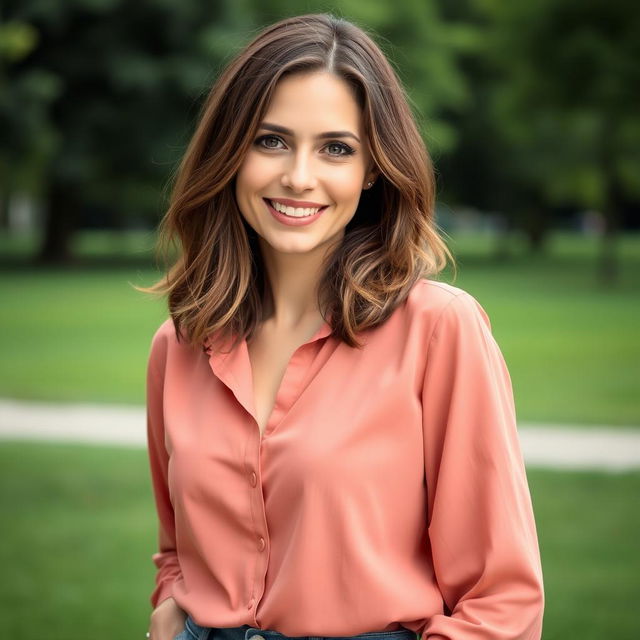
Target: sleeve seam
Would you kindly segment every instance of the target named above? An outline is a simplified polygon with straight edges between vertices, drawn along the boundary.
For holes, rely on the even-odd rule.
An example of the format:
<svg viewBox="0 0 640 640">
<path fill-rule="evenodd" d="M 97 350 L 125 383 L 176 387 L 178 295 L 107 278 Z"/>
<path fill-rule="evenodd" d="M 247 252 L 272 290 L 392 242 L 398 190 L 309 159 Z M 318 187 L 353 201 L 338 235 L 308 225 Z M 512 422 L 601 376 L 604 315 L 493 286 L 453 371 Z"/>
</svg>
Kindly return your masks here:
<svg viewBox="0 0 640 640">
<path fill-rule="evenodd" d="M 454 297 L 445 304 L 441 310 L 435 322 L 432 330 L 429 339 L 426 352 L 426 358 L 428 359 L 432 344 L 435 336 L 438 330 L 443 317 L 445 313 L 449 306 L 459 298 L 466 294 L 466 292 L 460 292 L 462 293 L 455 294 Z"/>
</svg>

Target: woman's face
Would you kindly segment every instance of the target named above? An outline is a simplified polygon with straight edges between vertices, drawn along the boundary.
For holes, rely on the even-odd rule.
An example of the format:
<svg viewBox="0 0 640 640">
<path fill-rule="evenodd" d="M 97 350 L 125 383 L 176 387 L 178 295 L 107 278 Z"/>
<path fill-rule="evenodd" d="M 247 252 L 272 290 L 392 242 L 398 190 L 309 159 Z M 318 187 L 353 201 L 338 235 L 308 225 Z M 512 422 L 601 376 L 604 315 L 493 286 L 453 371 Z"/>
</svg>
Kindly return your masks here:
<svg viewBox="0 0 640 640">
<path fill-rule="evenodd" d="M 270 105 L 255 139 L 236 176 L 235 195 L 240 210 L 244 218 L 260 237 L 262 250 L 286 253 L 304 253 L 328 246 L 343 237 L 345 228 L 355 213 L 362 190 L 375 175 L 367 169 L 371 166 L 371 157 L 363 129 L 362 114 L 349 86 L 344 80 L 326 71 L 288 75 L 277 86 Z M 281 213 L 272 208 L 273 200 L 279 208 Z"/>
</svg>

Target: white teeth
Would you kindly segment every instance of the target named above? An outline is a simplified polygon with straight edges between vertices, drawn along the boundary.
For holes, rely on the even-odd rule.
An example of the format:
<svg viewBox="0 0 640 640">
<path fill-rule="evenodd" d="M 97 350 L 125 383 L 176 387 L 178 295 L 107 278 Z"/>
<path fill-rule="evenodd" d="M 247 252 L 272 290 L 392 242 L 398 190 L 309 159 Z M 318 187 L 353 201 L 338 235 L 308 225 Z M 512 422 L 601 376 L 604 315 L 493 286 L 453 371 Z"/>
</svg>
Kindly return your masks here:
<svg viewBox="0 0 640 640">
<path fill-rule="evenodd" d="M 313 215 L 318 212 L 320 208 L 298 208 L 288 207 L 274 201 L 269 201 L 272 207 L 278 211 L 292 217 L 304 217 L 308 216 Z"/>
</svg>

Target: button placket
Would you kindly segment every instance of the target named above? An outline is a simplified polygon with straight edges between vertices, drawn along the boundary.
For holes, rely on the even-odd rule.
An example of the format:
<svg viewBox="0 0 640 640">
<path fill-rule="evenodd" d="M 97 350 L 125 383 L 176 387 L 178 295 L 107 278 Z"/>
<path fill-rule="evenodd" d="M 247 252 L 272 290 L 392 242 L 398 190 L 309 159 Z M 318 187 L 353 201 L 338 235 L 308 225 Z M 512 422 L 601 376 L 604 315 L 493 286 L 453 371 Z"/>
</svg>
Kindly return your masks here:
<svg viewBox="0 0 640 640">
<path fill-rule="evenodd" d="M 284 419 L 309 383 L 310 368 L 319 346 L 313 343 L 331 334 L 330 326 L 325 322 L 312 338 L 298 347 L 291 355 L 278 389 L 272 413 L 262 435 L 256 427 L 255 412 L 251 365 L 246 340 L 242 341 L 238 348 L 227 353 L 215 353 L 209 349 L 209 363 L 213 372 L 233 393 L 240 404 L 252 418 L 252 432 L 245 450 L 246 477 L 251 487 L 250 500 L 258 556 L 255 567 L 254 578 L 246 605 L 248 610 L 253 610 L 254 624 L 258 624 L 256 617 L 257 605 L 264 589 L 268 562 L 268 529 L 259 470 L 265 441 Z"/>
<path fill-rule="evenodd" d="M 251 588 L 246 606 L 253 618 L 253 625 L 258 626 L 256 615 L 257 606 L 264 589 L 268 558 L 266 551 L 268 547 L 267 542 L 268 533 L 264 501 L 260 479 L 260 472 L 262 441 L 257 429 L 252 429 L 245 455 L 246 477 L 251 489 L 249 490 L 250 496 L 251 511 L 253 522 L 253 535 L 256 546 L 257 559 L 255 565 L 254 581 Z"/>
</svg>

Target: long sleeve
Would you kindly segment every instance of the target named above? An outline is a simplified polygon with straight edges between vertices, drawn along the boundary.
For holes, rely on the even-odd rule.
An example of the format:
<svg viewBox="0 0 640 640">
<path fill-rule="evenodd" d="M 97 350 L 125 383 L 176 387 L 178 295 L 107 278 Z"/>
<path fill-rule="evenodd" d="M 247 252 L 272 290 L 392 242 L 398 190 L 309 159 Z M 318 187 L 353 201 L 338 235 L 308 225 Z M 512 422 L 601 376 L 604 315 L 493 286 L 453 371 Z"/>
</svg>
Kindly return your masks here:
<svg viewBox="0 0 640 640">
<path fill-rule="evenodd" d="M 501 352 L 491 332 L 489 317 L 474 297 L 465 292 L 457 295 L 443 308 L 430 338 L 422 394 L 425 473 L 428 503 L 428 531 L 435 576 L 446 607 L 444 612 L 430 617 L 422 633 L 421 640 L 540 640 L 544 605 L 543 578 L 534 515 L 518 436 L 511 380 Z"/>
<path fill-rule="evenodd" d="M 153 338 L 147 369 L 147 396 L 146 403 L 148 452 L 152 485 L 158 519 L 158 551 L 152 555 L 152 560 L 158 569 L 155 578 L 156 585 L 149 599 L 154 609 L 159 603 L 172 595 L 171 590 L 174 582 L 181 574 L 180 567 L 176 551 L 175 518 L 168 487 L 168 456 L 164 442 L 163 393 L 164 381 L 164 371 L 166 356 L 166 343 L 159 331 Z"/>
</svg>

